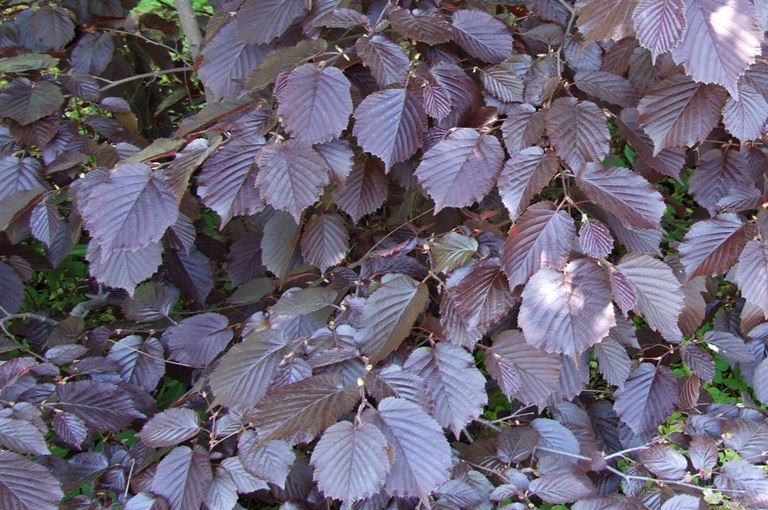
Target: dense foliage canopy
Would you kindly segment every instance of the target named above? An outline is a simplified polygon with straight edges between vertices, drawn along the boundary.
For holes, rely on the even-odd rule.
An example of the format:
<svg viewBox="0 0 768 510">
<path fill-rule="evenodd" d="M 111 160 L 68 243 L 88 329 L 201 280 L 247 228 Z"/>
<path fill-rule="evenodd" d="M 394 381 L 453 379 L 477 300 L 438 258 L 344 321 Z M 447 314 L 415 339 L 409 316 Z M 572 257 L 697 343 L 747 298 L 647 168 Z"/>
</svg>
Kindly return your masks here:
<svg viewBox="0 0 768 510">
<path fill-rule="evenodd" d="M 9 510 L 98 509 L 154 510 L 311 509 L 467 509 L 682 510 L 768 507 L 768 358 L 768 202 L 766 0 L 314 0 L 224 0 L 175 4 L 198 9 L 191 25 L 167 0 L 6 0 L 0 10 L 0 508 Z"/>
</svg>

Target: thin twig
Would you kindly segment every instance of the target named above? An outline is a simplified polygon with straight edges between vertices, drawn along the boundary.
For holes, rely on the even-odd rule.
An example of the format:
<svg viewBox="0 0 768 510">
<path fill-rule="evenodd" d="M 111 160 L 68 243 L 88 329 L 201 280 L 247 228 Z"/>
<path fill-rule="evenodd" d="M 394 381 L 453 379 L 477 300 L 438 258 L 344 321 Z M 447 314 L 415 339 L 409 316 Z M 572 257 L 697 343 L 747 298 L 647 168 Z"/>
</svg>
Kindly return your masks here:
<svg viewBox="0 0 768 510">
<path fill-rule="evenodd" d="M 180 73 L 193 71 L 194 67 L 182 67 L 151 72 L 135 75 L 115 81 L 111 81 L 99 90 L 102 92 L 126 83 L 146 78 L 156 78 L 162 75 L 174 73 Z"/>
</svg>

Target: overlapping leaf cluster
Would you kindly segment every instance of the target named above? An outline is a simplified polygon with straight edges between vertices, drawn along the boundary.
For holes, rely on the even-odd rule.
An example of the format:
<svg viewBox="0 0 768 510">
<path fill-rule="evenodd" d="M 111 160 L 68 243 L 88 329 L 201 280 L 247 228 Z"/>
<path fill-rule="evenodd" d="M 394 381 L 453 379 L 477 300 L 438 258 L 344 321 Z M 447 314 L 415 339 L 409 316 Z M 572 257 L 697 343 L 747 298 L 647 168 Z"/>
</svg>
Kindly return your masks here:
<svg viewBox="0 0 768 510">
<path fill-rule="evenodd" d="M 0 225 L 1 337 L 0 397 L 0 507 L 17 509 L 96 508 L 211 510 L 242 508 L 526 508 L 569 503 L 574 510 L 633 509 L 687 510 L 720 505 L 768 506 L 768 426 L 763 405 L 768 403 L 768 160 L 764 145 L 768 106 L 768 68 L 763 51 L 768 5 L 764 0 L 538 0 L 498 2 L 219 0 L 206 20 L 202 52 L 188 69 L 179 28 L 155 15 L 130 12 L 134 1 L 9 2 L 0 27 Z M 94 296 L 65 315 L 31 307 L 24 287 L 78 253 L 85 255 Z M 742 377 L 740 404 L 711 401 L 724 370 Z M 176 76 L 194 71 L 201 85 Z"/>
</svg>

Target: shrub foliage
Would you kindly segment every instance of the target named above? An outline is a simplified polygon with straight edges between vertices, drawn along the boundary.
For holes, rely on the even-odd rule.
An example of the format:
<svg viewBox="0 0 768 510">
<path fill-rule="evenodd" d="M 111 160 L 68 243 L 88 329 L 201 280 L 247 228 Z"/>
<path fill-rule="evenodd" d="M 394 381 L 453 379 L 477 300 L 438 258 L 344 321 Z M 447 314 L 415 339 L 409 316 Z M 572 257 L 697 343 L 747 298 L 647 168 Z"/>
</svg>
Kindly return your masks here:
<svg viewBox="0 0 768 510">
<path fill-rule="evenodd" d="M 4 1 L 0 29 L 0 328 L 0 508 L 27 510 L 69 509 L 398 508 L 537 508 L 689 510 L 705 506 L 768 508 L 768 429 L 763 404 L 768 403 L 768 155 L 763 148 L 768 110 L 768 69 L 763 52 L 768 5 L 764 0 L 577 0 L 457 1 L 221 0 L 198 6 L 205 39 L 193 62 L 171 5 L 140 12 L 130 0 Z"/>
</svg>

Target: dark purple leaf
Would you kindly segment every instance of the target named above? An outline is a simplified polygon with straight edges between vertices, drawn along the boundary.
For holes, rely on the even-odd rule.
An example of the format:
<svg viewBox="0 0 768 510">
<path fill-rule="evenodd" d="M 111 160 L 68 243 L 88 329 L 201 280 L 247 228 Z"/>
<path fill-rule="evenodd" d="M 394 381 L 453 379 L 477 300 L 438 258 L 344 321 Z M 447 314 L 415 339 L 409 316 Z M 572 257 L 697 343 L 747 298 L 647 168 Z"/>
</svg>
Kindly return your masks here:
<svg viewBox="0 0 768 510">
<path fill-rule="evenodd" d="M 584 36 L 586 42 L 591 42 L 609 40 L 619 40 L 633 34 L 632 21 L 632 14 L 636 5 L 636 0 L 577 0 L 575 7 L 577 12 L 576 25 Z"/>
<path fill-rule="evenodd" d="M 667 147 L 692 145 L 704 139 L 719 121 L 721 111 L 728 95 L 720 88 L 713 85 L 698 83 L 683 75 L 675 75 L 652 87 L 640 101 L 638 107 L 639 123 L 654 143 L 654 157 Z"/>
<path fill-rule="evenodd" d="M 609 150 L 610 136 L 604 114 L 594 103 L 587 101 L 579 101 L 574 98 L 561 98 L 554 101 L 547 113 L 547 128 L 548 134 L 559 156 L 572 168 L 577 169 L 587 162 L 600 163 L 608 154 Z"/>
<path fill-rule="evenodd" d="M 14 453 L 4 451 L 0 451 L 0 505 L 11 510 L 58 510 L 60 502 L 64 496 L 60 482 L 54 478 L 46 468 Z"/>
<path fill-rule="evenodd" d="M 616 324 L 610 294 L 607 273 L 595 263 L 586 259 L 578 259 L 567 265 L 562 272 L 554 269 L 543 268 L 533 275 L 523 291 L 522 300 L 518 321 L 529 343 L 548 352 L 562 353 L 576 358 L 589 347 L 606 337 L 610 329 Z"/>
<path fill-rule="evenodd" d="M 349 233 L 341 217 L 334 214 L 323 214 L 311 220 L 306 226 L 301 239 L 301 251 L 305 261 L 318 267 L 322 273 L 343 261 L 349 250 Z"/>
<path fill-rule="evenodd" d="M 615 402 L 614 407 L 620 419 L 636 433 L 640 433 L 655 430 L 672 411 L 677 400 L 677 385 L 674 376 L 670 370 L 665 367 L 657 367 L 649 363 L 641 363 L 631 374 L 624 386 L 615 392 Z"/>
<path fill-rule="evenodd" d="M 502 270 L 499 259 L 493 258 L 481 260 L 475 263 L 453 289 L 453 293 L 456 309 L 463 317 L 466 322 L 466 327 L 471 329 L 489 326 L 496 322 L 509 312 L 515 301 L 506 278 Z"/>
<path fill-rule="evenodd" d="M 0 418 L 0 445 L 5 448 L 20 454 L 39 455 L 51 455 L 46 443 L 45 439 L 39 428 L 27 420 L 8 418 Z"/>
<path fill-rule="evenodd" d="M 504 394 L 511 398 L 513 397 L 528 405 L 536 404 L 541 405 L 548 400 L 550 396 L 557 392 L 560 386 L 559 381 L 561 366 L 559 357 L 535 348 L 528 343 L 521 332 L 514 330 L 510 330 L 501 333 L 494 338 L 493 345 L 486 359 L 486 367 L 492 377 L 496 380 Z"/>
<path fill-rule="evenodd" d="M 712 219 L 694 223 L 679 246 L 680 260 L 684 267 L 686 275 L 689 280 L 699 275 L 725 274 L 737 261 L 749 234 L 747 227 L 735 214 L 727 213 Z"/>
<path fill-rule="evenodd" d="M 346 421 L 342 421 L 326 429 L 313 452 L 311 462 L 315 468 L 313 477 L 317 482 L 320 489 L 326 496 L 349 503 L 372 496 L 384 485 L 392 461 L 388 449 L 387 439 L 373 423 L 364 423 L 356 425 Z"/>
<path fill-rule="evenodd" d="M 465 51 L 472 56 L 490 63 L 500 63 L 512 54 L 513 39 L 507 28 L 503 23 L 486 12 L 477 10 L 456 10 L 453 15 L 454 40 Z"/>
<path fill-rule="evenodd" d="M 151 483 L 151 488 L 153 492 L 165 498 L 169 503 L 171 510 L 183 510 L 199 508 L 204 499 L 212 480 L 212 472 L 207 453 L 201 446 L 196 446 L 194 450 L 182 445 L 173 449 L 158 465 Z"/>
<path fill-rule="evenodd" d="M 354 113 L 355 123 L 353 132 L 360 146 L 367 152 L 374 155 L 383 161 L 387 171 L 393 164 L 406 160 L 422 146 L 423 135 L 427 128 L 427 119 L 422 107 L 420 95 L 406 89 L 398 88 L 376 92 L 366 97 L 358 106 Z M 382 123 L 382 119 L 386 119 L 387 123 Z"/>
<path fill-rule="evenodd" d="M 765 284 L 768 279 L 768 244 L 764 241 L 750 240 L 743 249 L 735 269 L 735 281 L 738 285 L 743 297 L 748 301 L 758 306 L 768 319 L 768 288 Z"/>
<path fill-rule="evenodd" d="M 112 37 L 108 32 L 102 32 L 100 33 L 88 33 L 79 39 L 72 52 L 71 58 L 72 70 L 84 74 L 97 76 L 101 74 L 112 60 L 115 47 Z"/>
<path fill-rule="evenodd" d="M 235 17 L 237 28 L 237 37 L 245 42 L 260 44 L 268 43 L 280 36 L 293 24 L 306 14 L 306 6 L 304 0 L 247 0 L 240 8 Z"/>
<path fill-rule="evenodd" d="M 573 219 L 563 211 L 558 211 L 550 202 L 540 202 L 532 206 L 520 216 L 511 229 L 501 251 L 502 266 L 509 280 L 509 286 L 513 288 L 524 283 L 543 266 L 561 270 L 567 264 L 567 257 L 576 235 Z"/>
<path fill-rule="evenodd" d="M 594 163 L 586 163 L 576 177 L 576 182 L 580 189 L 593 201 L 607 210 L 628 227 L 643 228 L 651 228 L 658 227 L 665 208 L 662 196 L 642 177 L 627 169 L 618 167 L 606 168 Z"/>
<path fill-rule="evenodd" d="M 462 128 L 451 132 L 448 136 L 425 153 L 415 174 L 427 191 L 435 203 L 435 212 L 447 207 L 464 207 L 480 201 L 492 188 L 502 166 L 504 155 L 501 145 L 494 136 L 480 134 L 475 129 Z"/>
<path fill-rule="evenodd" d="M 453 28 L 450 23 L 443 18 L 438 10 L 417 10 L 411 11 L 404 9 L 396 9 L 389 13 L 389 19 L 395 29 L 400 33 L 408 38 L 434 45 L 449 42 L 453 36 Z"/>
<path fill-rule="evenodd" d="M 208 258 L 195 248 L 186 253 L 182 251 L 166 251 L 164 262 L 170 281 L 181 290 L 183 294 L 194 299 L 201 304 L 205 303 L 206 298 L 213 288 L 213 278 L 211 266 Z"/>
<path fill-rule="evenodd" d="M 326 142 L 338 137 L 346 127 L 352 111 L 352 102 L 350 94 L 350 83 L 339 69 L 332 67 L 320 68 L 313 64 L 305 64 L 292 71 L 287 77 L 278 94 L 279 103 L 278 114 L 282 116 L 286 130 L 299 140 L 310 143 Z"/>
<path fill-rule="evenodd" d="M 530 483 L 530 490 L 544 501 L 557 504 L 570 503 L 594 495 L 595 487 L 586 475 L 572 468 L 559 468 L 561 469 L 543 475 Z"/>
<path fill-rule="evenodd" d="M 216 402 L 229 407 L 240 405 L 244 407 L 251 407 L 265 395 L 271 381 L 286 350 L 286 341 L 281 333 L 275 330 L 253 332 L 242 342 L 233 346 L 222 358 L 210 376 L 210 383 Z"/>
<path fill-rule="evenodd" d="M 328 169 L 322 157 L 310 146 L 295 140 L 289 140 L 282 143 L 268 145 L 261 149 L 257 157 L 259 171 L 255 183 L 265 201 L 277 209 L 289 212 L 298 224 L 303 210 L 316 202 L 320 195 L 324 185 L 329 183 Z"/>
<path fill-rule="evenodd" d="M 225 316 L 215 313 L 204 313 L 187 318 L 167 330 L 163 335 L 167 342 L 170 359 L 196 367 L 206 367 L 222 352 L 234 335 L 229 327 L 229 321 Z"/>
<path fill-rule="evenodd" d="M 405 370 L 414 372 L 423 378 L 434 400 L 433 417 L 444 427 L 451 429 L 457 438 L 462 429 L 473 420 L 479 417 L 488 400 L 485 388 L 485 379 L 480 371 L 475 367 L 473 357 L 460 347 L 445 343 L 440 343 L 433 349 L 425 347 L 414 350 L 404 365 Z"/>
<path fill-rule="evenodd" d="M 296 455 L 290 445 L 284 441 L 270 441 L 261 445 L 253 432 L 247 430 L 240 438 L 238 445 L 238 457 L 247 471 L 256 477 L 264 480 L 283 488 L 292 466 L 296 459 Z"/>
<path fill-rule="evenodd" d="M 58 385 L 56 389 L 58 403 L 54 404 L 56 408 L 79 417 L 89 428 L 99 431 L 118 431 L 130 425 L 134 420 L 146 417 L 137 410 L 131 398 L 114 384 L 92 380 L 80 380 Z"/>
<path fill-rule="evenodd" d="M 414 404 L 402 399 L 391 397 L 380 402 L 377 410 L 364 415 L 365 421 L 374 425 L 383 433 L 394 453 L 394 458 L 385 487 L 386 491 L 392 495 L 404 497 L 416 497 L 426 501 L 432 491 L 449 478 L 449 470 L 452 464 L 450 448 L 439 425 L 422 410 Z"/>
<path fill-rule="evenodd" d="M 721 84 L 735 99 L 739 99 L 737 84 L 739 78 L 761 53 L 760 44 L 762 33 L 758 26 L 756 12 L 753 4 L 746 0 L 686 0 L 685 16 L 687 23 L 685 34 L 680 44 L 672 52 L 675 62 L 683 64 L 687 72 L 696 82 Z M 723 14 L 723 9 L 727 9 L 727 15 Z"/>
<path fill-rule="evenodd" d="M 675 480 L 681 479 L 685 476 L 688 464 L 687 459 L 682 455 L 668 446 L 656 445 L 642 451 L 639 456 L 640 462 L 650 471 L 659 477 L 664 479 Z"/>
<path fill-rule="evenodd" d="M 364 162 L 359 162 L 355 164 L 349 176 L 342 187 L 335 192 L 334 197 L 339 208 L 350 216 L 356 224 L 362 217 L 379 209 L 387 198 L 388 193 L 386 177 L 380 163 L 374 160 L 370 159 Z"/>
<path fill-rule="evenodd" d="M 291 268 L 291 264 L 294 259 L 299 233 L 297 224 L 288 213 L 277 212 L 266 223 L 261 241 L 261 261 L 268 270 L 280 278 L 284 277 Z"/>
<path fill-rule="evenodd" d="M 676 48 L 682 40 L 687 25 L 685 14 L 686 9 L 685 0 L 641 0 L 635 9 L 633 15 L 634 27 L 640 44 L 651 51 L 653 62 L 661 54 Z"/>
<path fill-rule="evenodd" d="M 3 88 L 0 92 L 0 116 L 10 118 L 24 126 L 50 115 L 57 113 L 64 101 L 64 97 L 59 88 L 51 82 L 44 81 L 38 82 L 32 82 L 24 78 L 16 78 Z"/>
<path fill-rule="evenodd" d="M 369 37 L 360 37 L 355 44 L 355 48 L 364 65 L 369 68 L 378 83 L 382 87 L 395 84 L 400 85 L 405 84 L 409 71 L 409 59 L 399 46 L 384 36 L 376 34 Z"/>
<path fill-rule="evenodd" d="M 409 334 L 416 320 L 426 306 L 428 299 L 428 290 L 424 283 L 420 284 L 408 276 L 399 275 L 386 280 L 366 301 L 361 319 L 361 323 L 364 327 L 358 331 L 361 352 L 367 355 L 372 364 L 381 359 L 399 347 L 401 343 Z"/>
<path fill-rule="evenodd" d="M 630 107 L 636 104 L 638 99 L 628 80 L 615 74 L 603 71 L 579 71 L 574 77 L 574 82 L 579 89 L 604 101 L 624 107 Z"/>
<path fill-rule="evenodd" d="M 139 435 L 142 441 L 149 446 L 156 447 L 163 447 L 174 446 L 195 436 L 199 432 L 200 428 L 199 420 L 196 412 L 190 409 L 184 408 L 171 408 L 161 413 L 157 414 L 144 425 Z"/>
<path fill-rule="evenodd" d="M 119 373 L 122 380 L 134 384 L 148 392 L 153 392 L 165 372 L 165 362 L 163 348 L 157 339 L 150 337 L 143 341 L 139 335 L 130 335 L 118 341 L 111 348 L 107 358 L 114 360 L 120 368 Z"/>
</svg>

